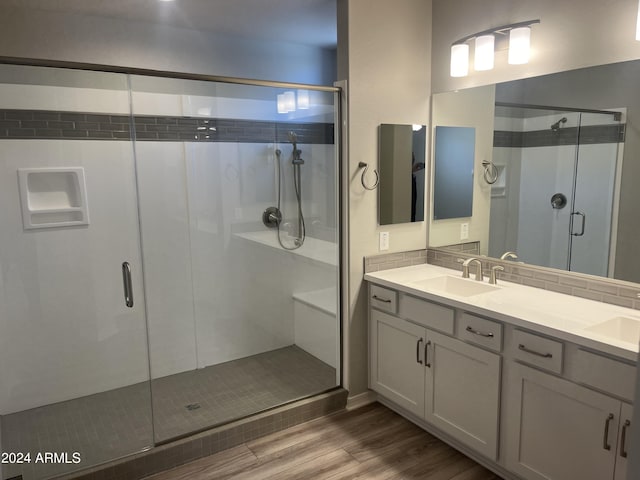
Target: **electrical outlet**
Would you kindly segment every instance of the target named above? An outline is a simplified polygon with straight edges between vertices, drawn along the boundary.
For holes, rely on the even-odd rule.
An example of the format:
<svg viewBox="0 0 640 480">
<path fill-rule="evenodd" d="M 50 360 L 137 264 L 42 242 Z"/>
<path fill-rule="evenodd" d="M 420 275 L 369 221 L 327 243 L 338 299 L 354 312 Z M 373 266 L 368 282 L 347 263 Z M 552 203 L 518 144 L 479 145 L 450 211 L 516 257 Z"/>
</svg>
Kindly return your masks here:
<svg viewBox="0 0 640 480">
<path fill-rule="evenodd" d="M 465 240 L 469 238 L 469 223 L 462 223 L 460 226 L 460 238 L 461 240 Z"/>
<path fill-rule="evenodd" d="M 390 238 L 389 232 L 380 232 L 379 237 L 379 250 L 381 251 L 388 250 L 389 248 L 389 242 Z"/>
</svg>

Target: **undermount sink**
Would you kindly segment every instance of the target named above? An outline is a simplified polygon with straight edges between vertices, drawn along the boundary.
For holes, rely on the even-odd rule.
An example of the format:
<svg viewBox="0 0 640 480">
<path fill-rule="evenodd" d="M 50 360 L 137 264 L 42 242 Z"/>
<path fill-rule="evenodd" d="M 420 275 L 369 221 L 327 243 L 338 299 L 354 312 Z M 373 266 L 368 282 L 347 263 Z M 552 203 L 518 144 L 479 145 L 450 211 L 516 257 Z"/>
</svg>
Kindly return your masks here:
<svg viewBox="0 0 640 480">
<path fill-rule="evenodd" d="M 587 328 L 585 330 L 615 339 L 621 341 L 633 343 L 637 345 L 640 339 L 640 319 L 637 319 L 625 317 L 615 317 Z"/>
<path fill-rule="evenodd" d="M 468 297 L 487 293 L 498 290 L 500 288 L 470 279 L 463 279 L 458 277 L 448 276 L 442 276 L 414 282 L 412 284 L 422 289 L 438 291 L 463 297 Z"/>
</svg>

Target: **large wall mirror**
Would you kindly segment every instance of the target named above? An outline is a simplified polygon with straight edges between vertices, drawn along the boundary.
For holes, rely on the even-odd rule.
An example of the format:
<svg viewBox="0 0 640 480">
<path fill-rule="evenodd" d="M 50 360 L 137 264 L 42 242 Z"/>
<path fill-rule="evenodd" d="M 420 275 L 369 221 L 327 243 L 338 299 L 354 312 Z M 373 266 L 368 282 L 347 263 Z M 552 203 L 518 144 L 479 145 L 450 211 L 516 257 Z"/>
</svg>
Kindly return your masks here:
<svg viewBox="0 0 640 480">
<path fill-rule="evenodd" d="M 429 235 L 430 247 L 458 247 L 464 243 L 476 243 L 478 254 L 499 258 L 506 252 L 515 252 L 520 262 L 631 281 L 640 282 L 640 262 L 637 247 L 640 236 L 640 188 L 636 186 L 640 173 L 640 97 L 637 86 L 640 78 L 640 60 L 599 66 L 435 95 L 433 99 L 432 121 L 434 125 L 457 125 L 476 128 L 476 157 L 472 216 L 464 221 L 469 223 L 469 238 L 461 238 L 460 220 L 431 221 Z"/>
<path fill-rule="evenodd" d="M 381 124 L 379 131 L 379 224 L 383 225 L 414 222 L 420 222 L 424 220 L 425 167 L 426 143 L 426 127 L 422 125 Z"/>
</svg>

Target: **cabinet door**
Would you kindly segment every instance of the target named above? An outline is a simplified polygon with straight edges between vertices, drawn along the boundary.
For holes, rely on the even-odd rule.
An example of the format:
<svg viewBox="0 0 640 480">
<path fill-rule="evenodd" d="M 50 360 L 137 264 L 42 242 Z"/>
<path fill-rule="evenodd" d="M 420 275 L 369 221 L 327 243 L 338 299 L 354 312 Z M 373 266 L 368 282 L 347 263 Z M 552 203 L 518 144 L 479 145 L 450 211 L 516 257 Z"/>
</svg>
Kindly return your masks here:
<svg viewBox="0 0 640 480">
<path fill-rule="evenodd" d="M 402 319 L 371 309 L 370 342 L 371 349 L 370 356 L 370 378 L 371 388 L 398 405 L 421 417 L 424 412 L 424 345 L 425 329 Z"/>
<path fill-rule="evenodd" d="M 495 460 L 497 456 L 498 432 L 500 372 L 501 360 L 500 356 L 449 337 L 427 330 L 428 353 L 426 361 L 427 369 L 425 418 L 435 426 L 489 458 Z"/>
<path fill-rule="evenodd" d="M 616 453 L 616 438 L 619 423 L 620 401 L 561 379 L 515 363 L 510 378 L 511 389 L 508 400 L 515 402 L 514 409 L 518 420 L 512 422 L 507 434 L 510 447 L 506 456 L 507 468 L 529 480 L 565 480 L 569 479 L 592 480 L 604 480 L 613 478 Z"/>
<path fill-rule="evenodd" d="M 627 473 L 628 453 L 632 451 L 631 445 L 629 444 L 631 436 L 631 422 L 633 411 L 633 406 L 622 402 L 620 418 L 620 432 L 618 436 L 617 455 L 615 469 L 615 480 L 627 480 Z"/>
</svg>

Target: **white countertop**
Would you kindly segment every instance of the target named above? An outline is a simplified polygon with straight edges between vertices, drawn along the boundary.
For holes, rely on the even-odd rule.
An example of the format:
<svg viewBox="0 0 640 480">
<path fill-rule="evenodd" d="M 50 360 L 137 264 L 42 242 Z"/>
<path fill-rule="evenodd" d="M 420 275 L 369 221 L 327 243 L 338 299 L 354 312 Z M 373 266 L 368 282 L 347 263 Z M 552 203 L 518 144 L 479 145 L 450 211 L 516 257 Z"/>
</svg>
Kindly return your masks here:
<svg viewBox="0 0 640 480">
<path fill-rule="evenodd" d="M 638 341 L 625 338 L 613 338 L 616 334 L 606 335 L 589 331 L 588 328 L 613 318 L 622 317 L 640 322 L 640 311 L 499 280 L 495 291 L 464 297 L 421 285 L 415 282 L 438 277 L 447 276 L 461 278 L 461 272 L 433 265 L 425 264 L 365 274 L 364 279 L 373 283 L 426 299 L 449 305 L 502 321 L 509 324 L 530 329 L 628 360 L 637 361 L 639 348 Z M 471 278 L 463 281 L 475 282 L 475 269 L 472 268 Z"/>
</svg>

